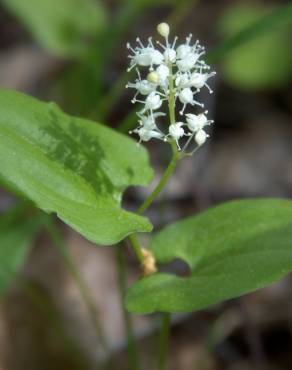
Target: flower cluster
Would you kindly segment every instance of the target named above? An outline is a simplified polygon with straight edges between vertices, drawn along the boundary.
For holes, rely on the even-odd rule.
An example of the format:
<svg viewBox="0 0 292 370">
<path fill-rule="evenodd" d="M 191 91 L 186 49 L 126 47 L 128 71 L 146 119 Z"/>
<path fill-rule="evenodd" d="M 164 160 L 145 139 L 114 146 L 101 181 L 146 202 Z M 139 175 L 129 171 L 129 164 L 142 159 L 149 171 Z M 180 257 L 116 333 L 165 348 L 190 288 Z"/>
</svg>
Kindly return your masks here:
<svg viewBox="0 0 292 370">
<path fill-rule="evenodd" d="M 194 98 L 205 86 L 211 94 L 212 91 L 207 82 L 210 77 L 214 76 L 216 72 L 209 72 L 210 67 L 200 58 L 205 54 L 205 49 L 197 41 L 192 45 L 192 35 L 188 36 L 183 44 L 176 46 L 177 36 L 171 44 L 169 40 L 169 27 L 166 23 L 162 23 L 157 26 L 158 33 L 165 39 L 165 44 L 157 43 L 160 49 L 155 47 L 151 37 L 145 46 L 137 37 L 137 46 L 133 48 L 128 44 L 130 63 L 129 71 L 135 68 L 137 72 L 136 81 L 127 83 L 126 88 L 132 88 L 136 90 L 132 103 L 142 103 L 142 109 L 137 113 L 139 126 L 129 133 L 137 133 L 140 139 L 139 143 L 154 138 L 166 141 L 175 141 L 179 150 L 181 150 L 180 141 L 183 137 L 189 137 L 182 149 L 184 152 L 194 137 L 197 146 L 202 146 L 209 135 L 204 131 L 206 127 L 213 122 L 206 117 L 207 111 L 197 114 L 187 113 L 184 120 L 175 121 L 175 107 L 178 101 L 182 107 L 179 112 L 182 117 L 186 108 L 197 106 L 203 108 L 203 104 Z M 167 133 L 158 126 L 157 119 L 167 114 L 158 111 L 165 100 L 168 104 L 170 120 Z M 145 77 L 141 77 L 139 67 L 146 69 Z M 145 98 L 139 98 L 139 95 Z"/>
</svg>

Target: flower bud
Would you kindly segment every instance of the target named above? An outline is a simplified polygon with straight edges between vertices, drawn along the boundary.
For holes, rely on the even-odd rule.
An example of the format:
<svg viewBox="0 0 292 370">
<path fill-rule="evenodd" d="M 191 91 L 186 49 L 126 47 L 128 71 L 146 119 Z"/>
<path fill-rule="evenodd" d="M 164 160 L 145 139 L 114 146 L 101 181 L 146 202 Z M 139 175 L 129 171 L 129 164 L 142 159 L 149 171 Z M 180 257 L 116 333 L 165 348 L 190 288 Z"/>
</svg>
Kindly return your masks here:
<svg viewBox="0 0 292 370">
<path fill-rule="evenodd" d="M 147 80 L 152 83 L 157 84 L 159 82 L 159 78 L 157 72 L 154 71 L 150 72 L 147 76 Z"/>
<path fill-rule="evenodd" d="M 204 144 L 207 138 L 207 135 L 204 130 L 200 130 L 196 133 L 195 138 L 195 140 L 198 146 L 200 146 Z"/>
<path fill-rule="evenodd" d="M 157 32 L 163 37 L 167 38 L 169 34 L 170 30 L 170 28 L 168 24 L 163 22 L 164 23 L 160 23 L 157 27 Z"/>
</svg>

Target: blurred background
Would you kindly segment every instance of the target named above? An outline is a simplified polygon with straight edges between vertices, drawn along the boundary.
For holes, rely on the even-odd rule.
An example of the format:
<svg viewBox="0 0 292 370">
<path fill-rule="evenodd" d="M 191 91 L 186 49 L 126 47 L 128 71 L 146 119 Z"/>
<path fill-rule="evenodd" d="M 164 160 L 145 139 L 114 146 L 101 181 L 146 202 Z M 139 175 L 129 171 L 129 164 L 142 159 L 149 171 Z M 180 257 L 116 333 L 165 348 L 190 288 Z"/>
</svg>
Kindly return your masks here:
<svg viewBox="0 0 292 370">
<path fill-rule="evenodd" d="M 221 202 L 236 198 L 268 196 L 292 198 L 292 1 L 185 0 L 0 0 L 0 86 L 26 92 L 41 99 L 55 101 L 68 113 L 93 119 L 126 133 L 137 124 L 131 101 L 132 93 L 123 87 L 131 76 L 125 72 L 128 64 L 126 45 L 138 36 L 144 39 L 155 34 L 156 25 L 162 21 L 168 21 L 174 35 L 184 38 L 191 32 L 207 49 L 207 61 L 218 73 L 211 83 L 214 94 L 202 97 L 214 123 L 210 133 L 210 140 L 195 157 L 181 161 L 167 188 L 147 214 L 157 228 Z M 53 217 L 47 230 L 39 230 L 30 223 L 31 209 L 4 190 L 0 190 L 0 370 L 51 370 L 138 369 L 137 360 L 126 332 L 133 326 L 140 356 L 140 369 L 154 369 L 159 325 L 159 315 L 129 317 L 120 307 L 125 285 L 135 280 L 139 274 L 134 257 L 129 250 L 124 255 L 119 248 L 96 247 Z M 288 276 L 277 284 L 245 296 L 190 315 L 173 315 L 168 370 L 253 370 L 292 370 L 292 277 Z M 170 156 L 165 147 L 154 142 L 148 146 L 157 181 Z M 126 208 L 135 209 L 146 194 L 145 189 L 131 189 L 126 192 L 123 203 Z M 184 273 L 185 266 L 175 261 L 169 268 L 178 273 Z M 13 262 L 7 280 L 5 273 L 8 260 Z"/>
</svg>

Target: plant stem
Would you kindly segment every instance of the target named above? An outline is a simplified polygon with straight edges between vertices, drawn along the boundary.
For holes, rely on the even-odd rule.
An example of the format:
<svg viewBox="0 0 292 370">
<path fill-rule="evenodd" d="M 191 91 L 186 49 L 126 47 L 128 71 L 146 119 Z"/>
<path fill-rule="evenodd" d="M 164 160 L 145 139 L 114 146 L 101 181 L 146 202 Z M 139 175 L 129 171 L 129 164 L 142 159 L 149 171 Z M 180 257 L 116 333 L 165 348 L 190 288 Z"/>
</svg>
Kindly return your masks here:
<svg viewBox="0 0 292 370">
<path fill-rule="evenodd" d="M 172 140 L 171 144 L 172 150 L 172 158 L 168 166 L 162 176 L 159 182 L 153 191 L 145 200 L 138 210 L 138 214 L 142 214 L 153 202 L 165 186 L 167 183 L 175 168 L 177 163 L 180 158 L 180 154 L 177 149 L 175 144 Z M 170 72 L 169 77 L 169 96 L 168 100 L 169 116 L 170 124 L 174 124 L 176 120 L 175 115 L 175 101 L 174 80 L 172 70 L 172 65 L 173 64 L 169 63 L 169 68 Z"/>
<path fill-rule="evenodd" d="M 166 185 L 170 177 L 174 171 L 178 161 L 181 157 L 181 153 L 177 150 L 176 143 L 173 141 L 170 142 L 172 149 L 172 157 L 170 162 L 157 185 L 147 198 L 145 200 L 139 208 L 137 212 L 138 214 L 142 214 L 153 202 L 157 197 Z M 170 62 L 169 68 L 170 72 L 169 77 L 169 97 L 168 101 L 169 115 L 170 124 L 175 123 L 175 101 L 174 80 L 172 72 L 172 66 Z M 129 237 L 130 244 L 138 260 L 142 264 L 144 260 L 144 257 L 136 235 L 132 233 Z"/>
<path fill-rule="evenodd" d="M 158 370 L 164 370 L 166 365 L 167 354 L 169 343 L 170 322 L 171 316 L 169 313 L 163 313 L 162 316 L 162 324 L 160 334 L 159 343 L 158 364 Z"/>
<path fill-rule="evenodd" d="M 97 309 L 86 284 L 76 264 L 65 245 L 62 239 L 60 232 L 51 220 L 46 226 L 49 234 L 54 243 L 54 245 L 57 250 L 63 258 L 65 263 L 75 282 L 75 283 L 79 290 L 82 298 L 87 308 L 93 326 L 103 348 L 104 352 L 109 359 L 110 357 L 110 352 L 106 338 L 103 328 L 99 319 L 99 315 Z"/>
<path fill-rule="evenodd" d="M 169 95 L 168 102 L 169 114 L 170 124 L 174 124 L 176 120 L 175 117 L 175 98 L 174 83 L 174 79 L 172 69 L 172 63 L 170 62 L 168 66 L 169 68 L 169 75 L 168 79 L 169 83 Z"/>
<path fill-rule="evenodd" d="M 134 333 L 133 328 L 133 324 L 130 315 L 122 303 L 122 308 L 127 339 L 127 345 L 130 362 L 130 370 L 140 370 L 139 361 L 138 350 L 136 345 Z M 126 283 L 126 271 L 125 258 L 123 254 L 122 245 L 120 245 L 115 249 L 118 283 L 121 301 L 123 302 L 123 299 L 126 293 L 127 284 Z"/>
<path fill-rule="evenodd" d="M 130 243 L 130 245 L 134 252 L 139 262 L 142 264 L 144 260 L 144 256 L 143 255 L 142 250 L 138 242 L 136 234 L 130 234 L 132 235 L 128 236 L 128 239 Z"/>
<path fill-rule="evenodd" d="M 138 210 L 138 214 L 142 214 L 153 202 L 159 194 L 163 189 L 167 183 L 175 168 L 180 156 L 176 149 L 173 149 L 173 153 L 172 158 L 168 166 L 162 176 L 159 182 L 153 191 L 145 200 L 139 208 Z"/>
</svg>

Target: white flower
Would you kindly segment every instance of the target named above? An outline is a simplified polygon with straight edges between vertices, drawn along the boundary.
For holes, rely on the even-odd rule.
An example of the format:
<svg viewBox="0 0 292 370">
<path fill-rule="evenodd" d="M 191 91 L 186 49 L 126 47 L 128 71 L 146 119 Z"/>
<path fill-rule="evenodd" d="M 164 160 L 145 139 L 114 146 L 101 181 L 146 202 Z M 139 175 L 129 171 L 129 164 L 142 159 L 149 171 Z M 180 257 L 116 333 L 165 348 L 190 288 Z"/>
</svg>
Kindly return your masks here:
<svg viewBox="0 0 292 370">
<path fill-rule="evenodd" d="M 195 140 L 198 146 L 200 146 L 204 144 L 206 140 L 209 136 L 204 130 L 200 130 L 196 133 L 195 138 Z"/>
<path fill-rule="evenodd" d="M 182 89 L 186 87 L 189 87 L 190 85 L 189 75 L 186 73 L 177 73 L 177 76 L 175 80 L 175 85 L 180 89 Z"/>
<path fill-rule="evenodd" d="M 161 107 L 162 103 L 161 99 L 159 95 L 155 94 L 155 92 L 153 92 L 146 98 L 145 105 L 146 110 L 155 110 Z"/>
<path fill-rule="evenodd" d="M 179 46 L 178 47 L 176 51 L 177 57 L 179 59 L 184 59 L 191 53 L 192 49 L 190 46 L 191 45 L 185 44 L 183 44 Z"/>
<path fill-rule="evenodd" d="M 187 124 L 188 127 L 191 132 L 197 132 L 201 130 L 206 126 L 211 124 L 212 122 L 210 119 L 209 121 L 205 115 L 205 114 L 202 113 L 197 115 L 193 114 L 186 114 L 186 118 Z"/>
<path fill-rule="evenodd" d="M 173 43 L 170 45 L 168 40 L 168 36 L 169 35 L 165 36 L 166 45 L 164 45 L 159 42 L 157 42 L 163 49 L 164 50 L 163 57 L 164 55 L 164 60 L 167 65 L 170 63 L 175 63 L 176 59 L 176 53 L 175 46 L 177 39 L 177 37 L 175 38 Z"/>
<path fill-rule="evenodd" d="M 144 127 L 145 129 L 152 130 L 157 130 L 157 126 L 155 120 L 155 118 L 166 115 L 163 113 L 154 113 L 154 114 L 147 116 L 144 115 L 140 116 L 140 120 L 139 121 L 140 125 Z"/>
<path fill-rule="evenodd" d="M 134 83 L 129 83 L 125 86 L 128 88 L 135 88 L 137 91 L 133 99 L 132 98 L 132 102 L 136 102 L 136 98 L 139 93 L 142 95 L 148 95 L 152 92 L 156 90 L 156 85 L 146 80 L 136 80 L 136 82 Z"/>
<path fill-rule="evenodd" d="M 151 111 L 156 110 L 160 108 L 162 104 L 162 101 L 159 95 L 154 92 L 153 92 L 149 94 L 146 99 L 145 102 L 137 100 L 135 101 L 146 104 L 145 105 L 143 109 L 142 109 L 140 113 L 142 114 L 146 111 L 149 110 Z"/>
<path fill-rule="evenodd" d="M 130 68 L 128 68 L 128 72 L 129 71 L 137 65 L 146 67 L 150 67 L 150 69 L 153 69 L 153 65 L 157 65 L 161 64 L 164 58 L 162 53 L 156 49 L 153 46 L 151 38 L 148 39 L 148 45 L 145 47 L 142 43 L 138 37 L 137 39 L 136 39 L 140 46 L 139 46 L 134 49 L 133 49 L 128 42 L 127 47 L 127 48 L 132 51 L 133 55 L 129 55 L 130 60 L 131 58 Z"/>
<path fill-rule="evenodd" d="M 203 106 L 203 104 L 198 102 L 199 101 L 194 100 L 192 90 L 189 88 L 184 88 L 178 95 L 179 99 L 183 105 L 183 107 L 180 113 L 182 115 L 184 111 L 187 104 L 193 105 L 197 104 L 195 105 Z"/>
<path fill-rule="evenodd" d="M 156 51 L 155 48 L 151 54 L 151 58 L 150 69 L 153 69 L 153 65 L 157 65 L 161 64 L 163 60 L 163 56 L 162 53 L 157 50 Z"/>
<path fill-rule="evenodd" d="M 200 114 L 190 113 L 186 114 L 186 123 L 178 122 L 168 125 L 168 131 L 162 132 L 159 128 L 159 117 L 167 115 L 159 110 L 162 106 L 162 102 L 166 101 L 173 121 L 177 120 L 175 110 L 177 102 L 183 106 L 179 112 L 182 116 L 187 106 L 203 106 L 202 103 L 194 99 L 195 96 L 205 85 L 211 94 L 212 91 L 207 83 L 209 78 L 215 75 L 215 72 L 209 72 L 209 66 L 204 62 L 203 57 L 205 50 L 198 42 L 192 43 L 192 35 L 189 35 L 183 43 L 176 47 L 177 37 L 171 42 L 169 40 L 170 29 L 167 23 L 160 23 L 157 27 L 157 31 L 164 39 L 163 43 L 157 41 L 158 47 L 154 46 L 152 38 L 148 38 L 148 44 L 144 46 L 138 37 L 137 40 L 138 46 L 132 48 L 128 43 L 127 47 L 131 50 L 129 71 L 136 66 L 136 70 L 138 77 L 133 83 L 128 83 L 127 87 L 134 88 L 136 92 L 132 102 L 137 102 L 143 104 L 142 109 L 137 113 L 139 125 L 133 132 L 139 135 L 140 141 L 148 141 L 153 138 L 161 139 L 165 141 L 176 142 L 178 149 L 180 150 L 179 140 L 184 136 L 189 136 L 183 147 L 183 152 L 187 151 L 189 145 L 195 140 L 198 146 L 203 145 L 208 136 L 204 128 L 212 123 L 213 121 L 207 119 L 207 111 Z M 137 95 L 145 96 L 144 99 L 137 99 Z M 144 73 L 140 75 L 140 69 L 144 68 Z"/>
<path fill-rule="evenodd" d="M 154 138 L 161 139 L 163 136 L 163 134 L 155 130 L 151 130 L 143 127 L 141 127 L 129 132 L 132 133 L 137 133 L 139 136 L 140 138 L 139 143 L 140 145 L 141 141 L 148 141 L 152 138 Z"/>
<path fill-rule="evenodd" d="M 181 127 L 185 124 L 182 122 L 178 122 L 174 124 L 171 124 L 169 127 L 169 136 L 175 140 L 179 149 L 180 149 L 179 142 L 177 141 L 185 135 L 184 129 Z"/>
<path fill-rule="evenodd" d="M 207 81 L 208 79 L 216 74 L 216 72 L 207 73 L 197 72 L 193 72 L 190 78 L 190 85 L 194 87 L 199 90 L 203 87 L 206 86 L 211 94 L 212 93 L 214 92 L 212 90 L 207 83 Z"/>
<path fill-rule="evenodd" d="M 156 84 L 148 80 L 142 80 L 141 77 L 140 73 L 138 69 L 136 69 L 138 75 L 138 79 L 136 79 L 135 83 L 133 83 L 129 82 L 126 86 L 126 88 L 135 88 L 137 91 L 132 101 L 134 103 L 136 102 L 136 98 L 139 93 L 142 95 L 148 95 L 152 92 L 156 90 Z"/>
<path fill-rule="evenodd" d="M 129 71 L 137 65 L 144 66 L 150 66 L 151 64 L 151 54 L 153 51 L 153 49 L 148 47 L 142 48 L 136 48 L 135 50 L 131 48 L 130 44 L 127 44 L 127 48 L 131 50 L 133 53 L 133 55 L 130 55 L 129 58 L 131 58 L 130 68 L 128 68 L 128 72 Z"/>
<path fill-rule="evenodd" d="M 169 62 L 174 63 L 176 60 L 176 51 L 172 48 L 167 48 L 164 52 L 164 58 L 166 63 L 168 64 Z"/>
<path fill-rule="evenodd" d="M 186 38 L 186 43 L 179 46 L 176 51 L 178 60 L 177 61 L 177 66 L 180 71 L 184 72 L 188 72 L 194 68 L 202 65 L 202 62 L 199 61 L 199 59 L 205 52 L 204 48 L 200 45 L 198 41 L 192 46 L 190 46 L 192 36 L 190 33 L 190 36 Z"/>
<path fill-rule="evenodd" d="M 178 95 L 181 102 L 181 103 L 186 104 L 191 104 L 193 100 L 193 93 L 191 89 L 189 88 L 184 88 Z"/>
<path fill-rule="evenodd" d="M 144 95 L 148 95 L 152 92 L 155 91 L 156 87 L 155 84 L 152 83 L 146 80 L 142 80 L 137 82 L 136 83 L 136 88 L 139 92 L 140 94 Z"/>
<path fill-rule="evenodd" d="M 169 68 L 165 65 L 161 64 L 158 68 L 157 66 L 156 72 L 158 77 L 158 84 L 162 86 L 167 86 L 168 82 L 169 72 L 170 74 Z"/>
<path fill-rule="evenodd" d="M 197 62 L 200 55 L 199 54 L 189 53 L 189 54 L 185 56 L 186 57 L 177 61 L 177 65 L 180 71 L 185 72 L 189 71 L 195 67 Z"/>
</svg>

